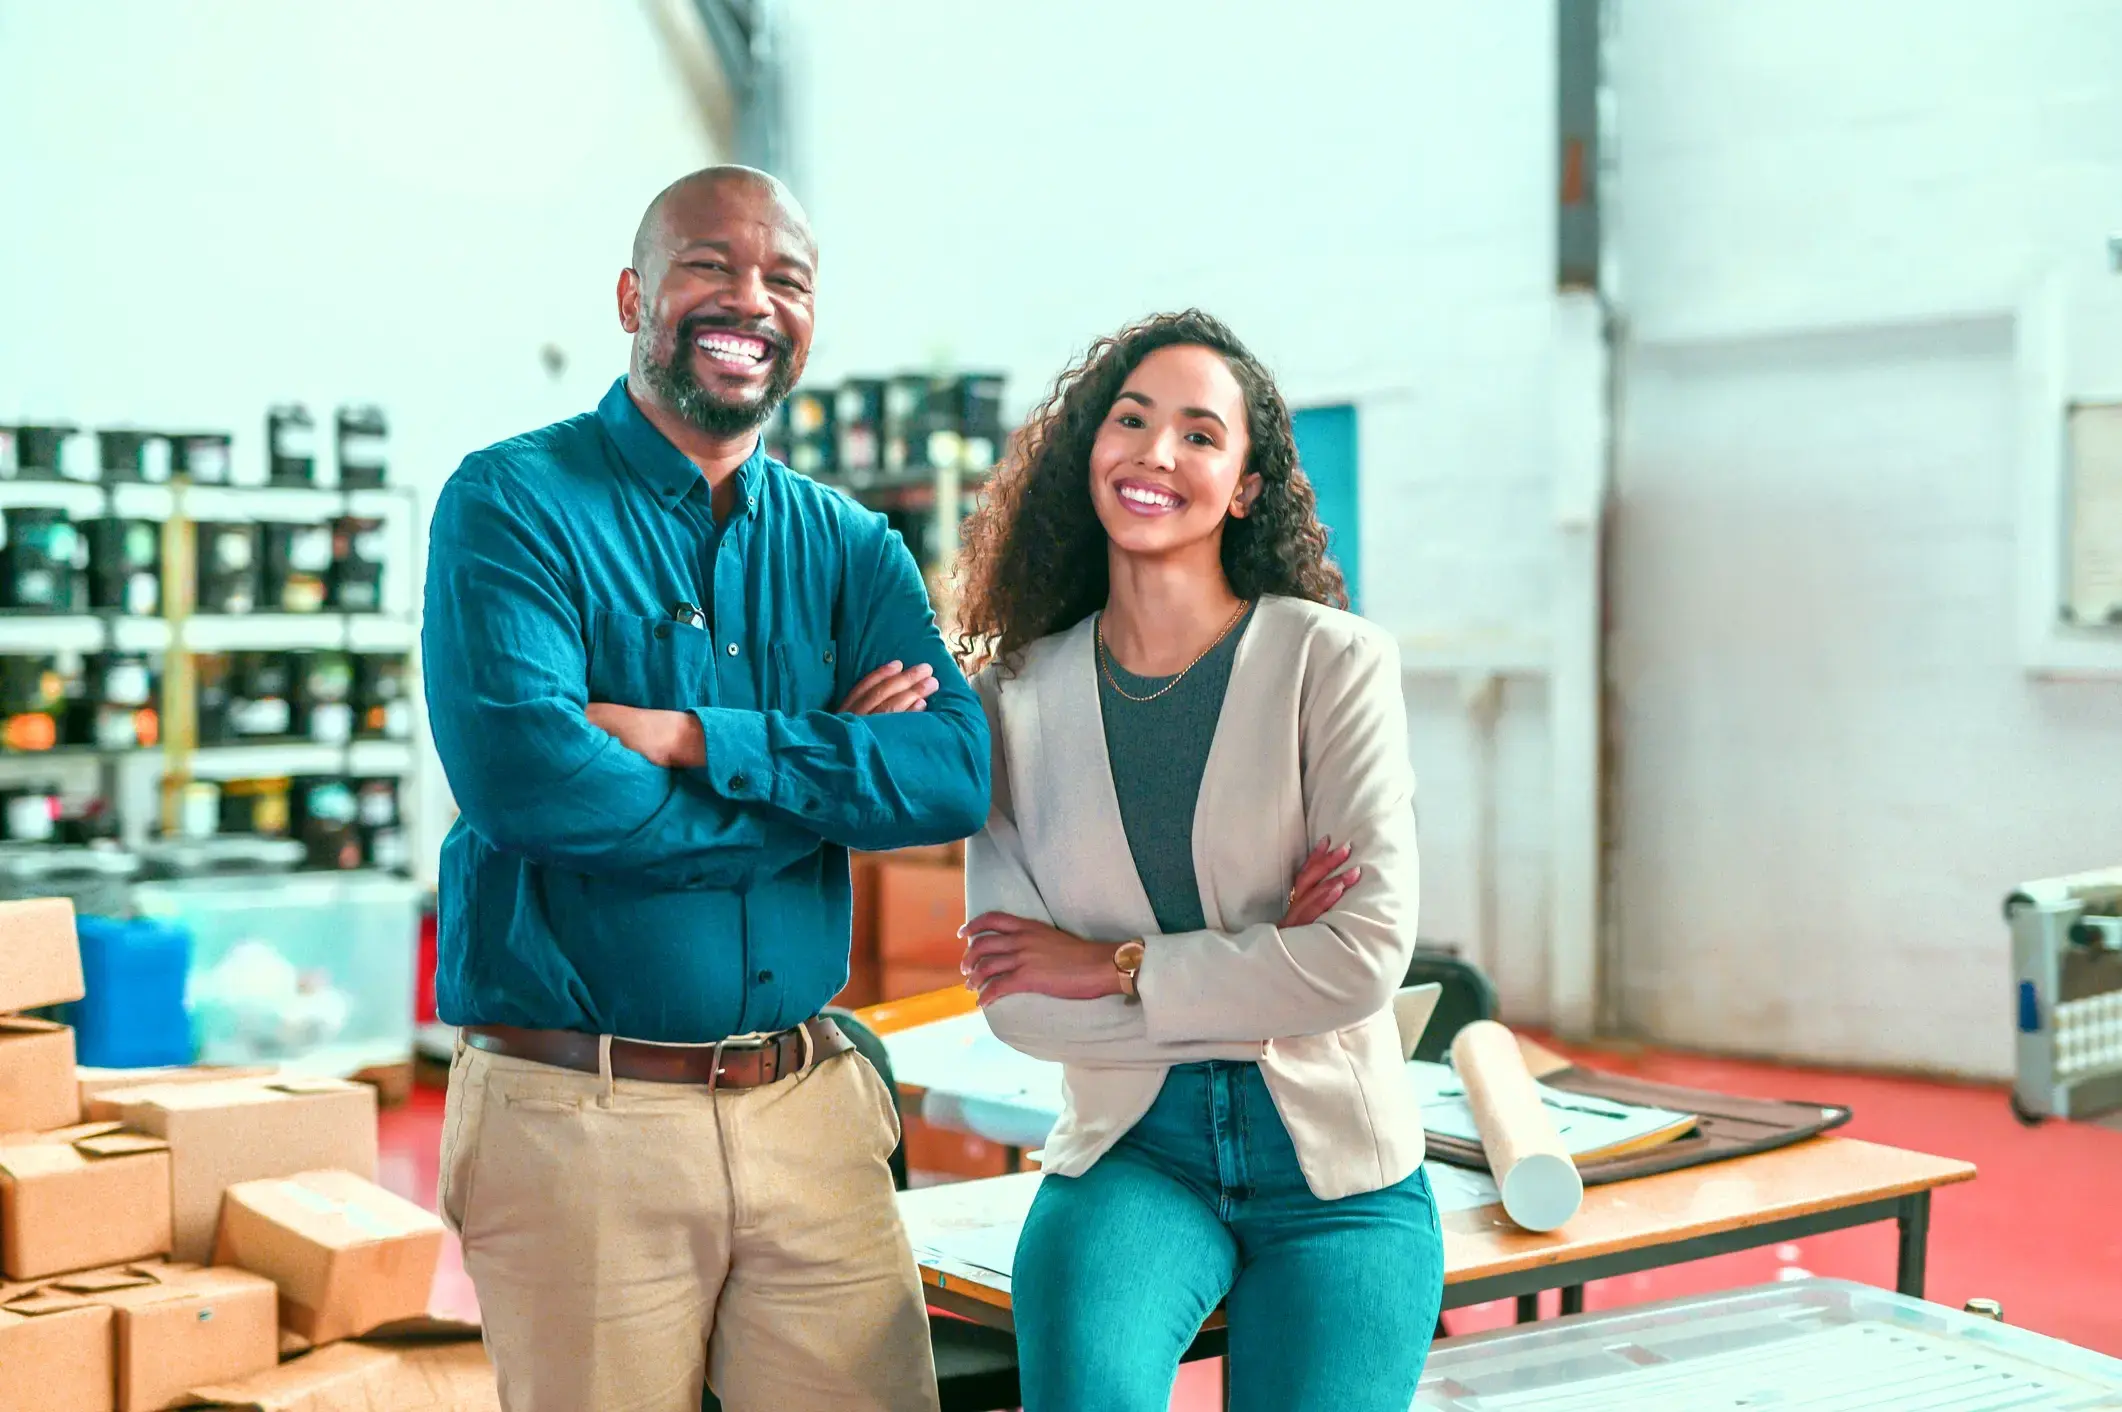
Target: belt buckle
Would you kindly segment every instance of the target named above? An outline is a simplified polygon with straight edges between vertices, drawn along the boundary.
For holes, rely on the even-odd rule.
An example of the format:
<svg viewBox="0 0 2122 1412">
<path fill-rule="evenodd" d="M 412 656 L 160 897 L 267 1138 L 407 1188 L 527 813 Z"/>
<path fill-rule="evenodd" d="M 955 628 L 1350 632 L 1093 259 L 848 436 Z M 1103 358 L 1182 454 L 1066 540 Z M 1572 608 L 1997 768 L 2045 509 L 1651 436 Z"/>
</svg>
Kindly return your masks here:
<svg viewBox="0 0 2122 1412">
<path fill-rule="evenodd" d="M 723 1074 L 723 1054 L 730 1049 L 764 1052 L 770 1049 L 778 1056 L 780 1043 L 789 1031 L 777 1033 L 725 1038 L 716 1042 L 712 1047 L 711 1066 L 708 1088 L 711 1093 L 717 1090 Z M 801 1039 L 802 1053 L 797 1072 L 805 1071 L 815 1059 L 815 1042 L 807 1024 L 794 1027 Z M 775 1081 L 787 1075 L 777 1071 Z"/>
</svg>

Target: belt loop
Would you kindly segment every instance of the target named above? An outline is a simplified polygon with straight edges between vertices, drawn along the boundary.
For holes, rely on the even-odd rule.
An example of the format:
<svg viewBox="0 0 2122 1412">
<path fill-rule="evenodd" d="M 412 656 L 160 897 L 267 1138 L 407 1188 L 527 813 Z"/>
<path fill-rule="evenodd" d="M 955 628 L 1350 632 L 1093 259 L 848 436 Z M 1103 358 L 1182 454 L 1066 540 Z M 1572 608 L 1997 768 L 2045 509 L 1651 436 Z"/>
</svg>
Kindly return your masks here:
<svg viewBox="0 0 2122 1412">
<path fill-rule="evenodd" d="M 604 1086 L 604 1092 L 598 1100 L 600 1106 L 608 1109 L 615 1106 L 616 1087 L 611 1058 L 612 1036 L 608 1034 L 598 1036 L 599 1058 L 599 1076 Z"/>
<path fill-rule="evenodd" d="M 461 1058 L 468 1047 L 464 1028 L 460 1026 L 455 1029 L 453 1058 Z"/>
<path fill-rule="evenodd" d="M 802 1054 L 797 1072 L 802 1075 L 810 1070 L 816 1058 L 816 1043 L 812 1033 L 811 1022 L 806 1022 L 798 1027 L 802 1042 Z"/>
</svg>

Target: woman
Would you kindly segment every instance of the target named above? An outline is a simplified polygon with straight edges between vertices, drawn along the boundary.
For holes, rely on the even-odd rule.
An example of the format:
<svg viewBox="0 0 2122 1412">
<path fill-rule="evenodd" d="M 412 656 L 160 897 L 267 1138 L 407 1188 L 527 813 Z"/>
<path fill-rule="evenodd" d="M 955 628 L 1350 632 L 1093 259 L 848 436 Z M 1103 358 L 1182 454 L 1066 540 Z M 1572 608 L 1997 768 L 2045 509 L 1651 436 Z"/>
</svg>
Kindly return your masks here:
<svg viewBox="0 0 2122 1412">
<path fill-rule="evenodd" d="M 1347 598 L 1295 454 L 1288 411 L 1265 369 L 1213 318 L 1192 312 L 1156 317 L 1096 344 L 1036 414 L 967 530 L 963 649 L 989 662 L 976 678 L 994 740 L 992 815 L 967 852 L 966 974 L 996 1035 L 1021 1051 L 1065 1064 L 1066 1107 L 1043 1152 L 1046 1173 L 1020 1240 L 1013 1286 L 1026 1412 L 1164 1409 L 1182 1352 L 1219 1302 L 1228 1313 L 1233 1408 L 1405 1410 L 1411 1404 L 1441 1304 L 1442 1238 L 1422 1162 L 1423 1130 L 1391 1005 L 1414 946 L 1417 858 L 1398 657 L 1392 638 L 1342 610 Z"/>
</svg>

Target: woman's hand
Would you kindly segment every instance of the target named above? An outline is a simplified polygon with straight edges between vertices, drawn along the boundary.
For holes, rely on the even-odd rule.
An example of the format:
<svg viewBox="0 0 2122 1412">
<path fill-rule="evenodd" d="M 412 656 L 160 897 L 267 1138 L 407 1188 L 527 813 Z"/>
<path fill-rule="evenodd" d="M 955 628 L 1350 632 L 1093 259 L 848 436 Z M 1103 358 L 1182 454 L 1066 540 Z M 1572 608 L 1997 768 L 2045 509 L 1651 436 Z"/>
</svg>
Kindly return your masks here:
<svg viewBox="0 0 2122 1412">
<path fill-rule="evenodd" d="M 1008 994 L 1037 993 L 1064 999 L 1090 999 L 1122 993 L 1121 978 L 1113 963 L 1115 944 L 1083 940 L 1046 924 L 1000 912 L 987 912 L 966 922 L 958 934 L 971 938 L 961 968 L 982 1007 Z"/>
<path fill-rule="evenodd" d="M 940 687 L 932 668 L 924 662 L 908 667 L 894 660 L 874 670 L 859 681 L 838 708 L 839 713 L 858 715 L 877 715 L 908 711 L 917 712 L 925 710 L 926 699 Z"/>
<path fill-rule="evenodd" d="M 1289 894 L 1289 905 L 1279 925 L 1285 927 L 1309 925 L 1330 911 L 1361 876 L 1361 867 L 1336 872 L 1350 857 L 1352 844 L 1335 849 L 1328 838 L 1320 841 L 1300 868 Z"/>
</svg>

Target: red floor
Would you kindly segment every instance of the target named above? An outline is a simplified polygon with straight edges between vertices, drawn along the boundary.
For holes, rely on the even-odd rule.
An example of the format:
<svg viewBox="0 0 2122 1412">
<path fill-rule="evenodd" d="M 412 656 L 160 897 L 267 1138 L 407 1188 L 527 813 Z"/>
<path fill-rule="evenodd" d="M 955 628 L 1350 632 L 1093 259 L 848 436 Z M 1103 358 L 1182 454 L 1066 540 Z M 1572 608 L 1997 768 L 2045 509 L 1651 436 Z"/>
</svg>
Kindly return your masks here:
<svg viewBox="0 0 2122 1412">
<path fill-rule="evenodd" d="M 2122 1132 L 2065 1122 L 2027 1130 L 2013 1119 L 2000 1089 L 1830 1073 L 1668 1054 L 1586 1051 L 1583 1056 L 1601 1068 L 1695 1087 L 1848 1105 L 1856 1115 L 1843 1135 L 1968 1159 L 1981 1169 L 1976 1182 L 1940 1191 L 1934 1199 L 1929 1259 L 1929 1297 L 1955 1307 L 1976 1296 L 2001 1300 L 2007 1322 L 2122 1357 Z M 1891 1285 L 1895 1260 L 1895 1229 L 1883 1224 L 1590 1285 L 1587 1308 L 1610 1307 L 1812 1274 Z M 408 1106 L 383 1114 L 383 1182 L 409 1198 L 433 1205 L 442 1095 L 422 1089 Z M 452 1241 L 437 1285 L 438 1309 L 472 1316 L 477 1305 Z M 1454 1334 L 1501 1326 L 1512 1317 L 1508 1303 L 1456 1311 L 1448 1317 Z M 1209 1408 L 1213 1403 L 1213 1369 L 1187 1369 L 1173 1408 Z"/>
</svg>

